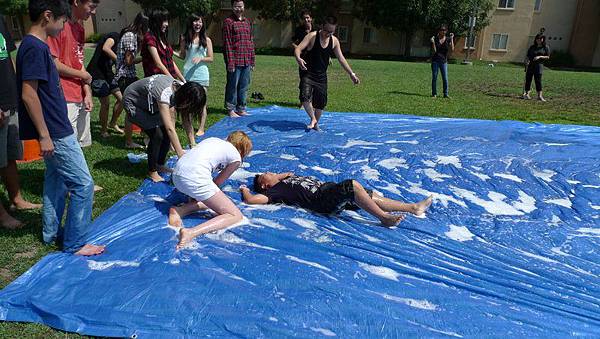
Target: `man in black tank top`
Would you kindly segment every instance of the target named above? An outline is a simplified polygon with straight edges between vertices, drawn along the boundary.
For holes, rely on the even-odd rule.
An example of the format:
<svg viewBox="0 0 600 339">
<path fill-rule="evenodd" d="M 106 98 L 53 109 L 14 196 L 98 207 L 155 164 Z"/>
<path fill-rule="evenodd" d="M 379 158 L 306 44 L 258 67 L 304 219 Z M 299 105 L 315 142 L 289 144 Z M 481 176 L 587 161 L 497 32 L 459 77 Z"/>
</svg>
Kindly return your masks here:
<svg viewBox="0 0 600 339">
<path fill-rule="evenodd" d="M 332 34 L 336 31 L 337 19 L 332 16 L 327 16 L 324 21 L 323 28 L 319 31 L 309 33 L 295 49 L 294 53 L 298 64 L 301 69 L 306 71 L 301 79 L 300 90 L 300 100 L 311 120 L 306 128 L 318 130 L 318 122 L 327 103 L 327 70 L 329 63 L 329 58 L 332 51 L 337 58 L 340 64 L 349 75 L 354 84 L 359 84 L 360 80 L 352 70 L 341 51 L 339 40 Z M 306 56 L 302 55 L 303 51 L 307 51 Z"/>
</svg>

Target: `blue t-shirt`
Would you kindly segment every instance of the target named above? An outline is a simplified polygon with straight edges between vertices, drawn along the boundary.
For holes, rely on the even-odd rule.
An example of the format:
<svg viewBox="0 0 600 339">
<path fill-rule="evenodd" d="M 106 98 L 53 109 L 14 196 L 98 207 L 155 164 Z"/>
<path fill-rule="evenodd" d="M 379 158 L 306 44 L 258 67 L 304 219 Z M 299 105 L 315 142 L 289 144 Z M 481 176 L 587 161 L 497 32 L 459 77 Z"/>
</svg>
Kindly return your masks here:
<svg viewBox="0 0 600 339">
<path fill-rule="evenodd" d="M 26 35 L 23 39 L 18 51 L 16 60 L 18 93 L 19 97 L 19 131 L 21 140 L 39 139 L 39 135 L 29 115 L 22 99 L 22 95 L 23 81 L 30 80 L 38 80 L 38 85 L 37 93 L 41 104 L 44 119 L 51 138 L 54 139 L 61 139 L 74 133 L 68 117 L 68 113 L 66 103 L 60 83 L 59 75 L 53 60 L 48 46 L 46 43 L 32 35 Z"/>
</svg>

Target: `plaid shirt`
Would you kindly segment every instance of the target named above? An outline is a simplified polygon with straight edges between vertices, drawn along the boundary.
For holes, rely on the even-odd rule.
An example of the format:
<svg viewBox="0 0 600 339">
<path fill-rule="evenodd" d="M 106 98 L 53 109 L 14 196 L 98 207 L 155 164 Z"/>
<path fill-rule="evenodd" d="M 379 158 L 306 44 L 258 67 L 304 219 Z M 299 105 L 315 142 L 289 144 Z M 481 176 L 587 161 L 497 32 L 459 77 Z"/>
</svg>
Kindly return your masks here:
<svg viewBox="0 0 600 339">
<path fill-rule="evenodd" d="M 160 68 L 155 63 L 150 53 L 149 47 L 154 47 L 156 48 L 160 59 L 162 63 L 167 69 L 173 78 L 177 78 L 173 58 L 174 53 L 172 47 L 168 44 L 163 47 L 163 45 L 151 32 L 147 32 L 142 43 L 142 48 L 141 52 L 143 69 L 144 69 L 144 76 L 147 77 L 157 74 L 163 74 Z"/>
<path fill-rule="evenodd" d="M 225 63 L 228 71 L 234 71 L 236 67 L 253 66 L 255 65 L 255 55 L 253 38 L 252 33 L 252 24 L 249 19 L 245 18 L 238 20 L 238 18 L 232 15 L 224 20 L 223 29 L 224 55 Z"/>
<path fill-rule="evenodd" d="M 136 71 L 135 64 L 129 65 L 126 64 L 125 61 L 126 52 L 131 52 L 135 56 L 138 50 L 138 46 L 137 35 L 132 32 L 126 32 L 122 37 L 118 45 L 117 52 L 116 74 L 115 79 L 118 80 L 122 77 L 128 78 L 132 78 L 136 77 Z"/>
</svg>

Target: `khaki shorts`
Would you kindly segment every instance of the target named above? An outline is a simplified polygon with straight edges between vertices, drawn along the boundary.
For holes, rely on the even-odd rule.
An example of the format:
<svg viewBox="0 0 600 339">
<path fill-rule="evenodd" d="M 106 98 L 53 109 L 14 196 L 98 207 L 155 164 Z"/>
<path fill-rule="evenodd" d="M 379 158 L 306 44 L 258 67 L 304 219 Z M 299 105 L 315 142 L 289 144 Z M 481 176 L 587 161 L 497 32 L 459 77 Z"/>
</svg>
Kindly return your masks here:
<svg viewBox="0 0 600 339">
<path fill-rule="evenodd" d="M 10 112 L 10 116 L 6 118 L 4 125 L 0 129 L 0 168 L 4 168 L 8 165 L 8 161 L 20 160 L 23 156 L 23 145 L 19 137 L 18 115 L 14 110 Z"/>
<path fill-rule="evenodd" d="M 90 125 L 90 112 L 86 112 L 83 102 L 79 103 L 75 103 L 67 102 L 68 116 L 73 129 L 77 135 L 77 139 L 81 147 L 87 147 L 92 145 L 92 139 Z"/>
</svg>

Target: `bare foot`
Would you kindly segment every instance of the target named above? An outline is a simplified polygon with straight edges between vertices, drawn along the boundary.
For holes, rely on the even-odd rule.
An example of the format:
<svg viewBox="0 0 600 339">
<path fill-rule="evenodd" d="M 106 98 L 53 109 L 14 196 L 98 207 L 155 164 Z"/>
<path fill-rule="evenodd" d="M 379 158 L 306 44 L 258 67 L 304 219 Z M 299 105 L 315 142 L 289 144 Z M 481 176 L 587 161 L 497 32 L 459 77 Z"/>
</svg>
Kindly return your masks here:
<svg viewBox="0 0 600 339">
<path fill-rule="evenodd" d="M 318 124 L 315 124 L 313 128 L 313 130 L 317 131 L 321 131 L 321 130 Z"/>
<path fill-rule="evenodd" d="M 157 173 L 159 172 L 153 171 L 155 172 L 150 172 L 148 175 L 151 180 L 156 183 L 157 182 L 162 182 L 165 180 Z"/>
<path fill-rule="evenodd" d="M 430 206 L 432 203 L 433 196 L 431 194 L 429 197 L 417 203 L 413 203 L 413 209 L 412 213 L 415 215 L 419 216 L 423 214 Z"/>
<path fill-rule="evenodd" d="M 182 221 L 181 217 L 178 212 L 176 207 L 171 207 L 169 211 L 169 213 L 168 224 L 172 226 L 178 227 L 182 227 Z"/>
<path fill-rule="evenodd" d="M 13 230 L 22 228 L 24 225 L 24 223 L 14 218 L 8 214 L 4 214 L 6 215 L 2 217 L 0 217 L 0 226 L 6 229 L 8 229 Z"/>
<path fill-rule="evenodd" d="M 80 249 L 76 252 L 73 254 L 77 255 L 86 256 L 91 256 L 98 255 L 103 253 L 105 249 L 105 246 L 101 245 L 97 245 L 87 244 Z"/>
<path fill-rule="evenodd" d="M 194 238 L 186 228 L 181 228 L 179 231 L 179 241 L 177 245 L 177 250 L 181 249 L 187 245 Z"/>
<path fill-rule="evenodd" d="M 241 116 L 246 116 L 249 114 L 245 111 L 240 111 L 235 113 L 238 115 Z"/>
<path fill-rule="evenodd" d="M 318 124 L 317 120 L 311 120 L 311 121 L 307 126 L 306 125 L 307 129 L 312 129 Z"/>
<path fill-rule="evenodd" d="M 404 216 L 402 215 L 394 215 L 387 213 L 386 212 L 386 216 L 380 220 L 384 226 L 389 227 L 395 226 L 399 224 L 404 218 Z"/>
<path fill-rule="evenodd" d="M 158 167 L 157 165 L 158 172 L 165 173 L 173 173 L 173 169 L 168 167 L 164 165 L 159 165 Z"/>
<path fill-rule="evenodd" d="M 203 136 L 205 134 L 204 130 L 198 130 L 196 134 L 196 136 Z"/>
<path fill-rule="evenodd" d="M 233 111 L 229 111 L 228 116 L 229 114 L 229 117 L 234 118 L 238 118 L 241 116 L 239 115 L 235 112 Z"/>
<path fill-rule="evenodd" d="M 136 142 L 132 142 L 130 143 L 126 143 L 125 146 L 126 149 L 143 149 L 146 147 L 140 144 L 134 143 Z"/>
<path fill-rule="evenodd" d="M 100 186 L 96 185 L 94 185 L 94 193 L 104 190 L 104 188 Z"/>
<path fill-rule="evenodd" d="M 31 210 L 40 209 L 44 206 L 41 204 L 35 204 L 28 201 L 22 200 L 18 201 L 16 201 L 11 205 L 10 209 L 15 210 Z"/>
<path fill-rule="evenodd" d="M 109 127 L 111 128 L 117 132 L 117 133 L 124 134 L 124 132 L 119 126 L 115 124 L 115 125 Z"/>
</svg>

